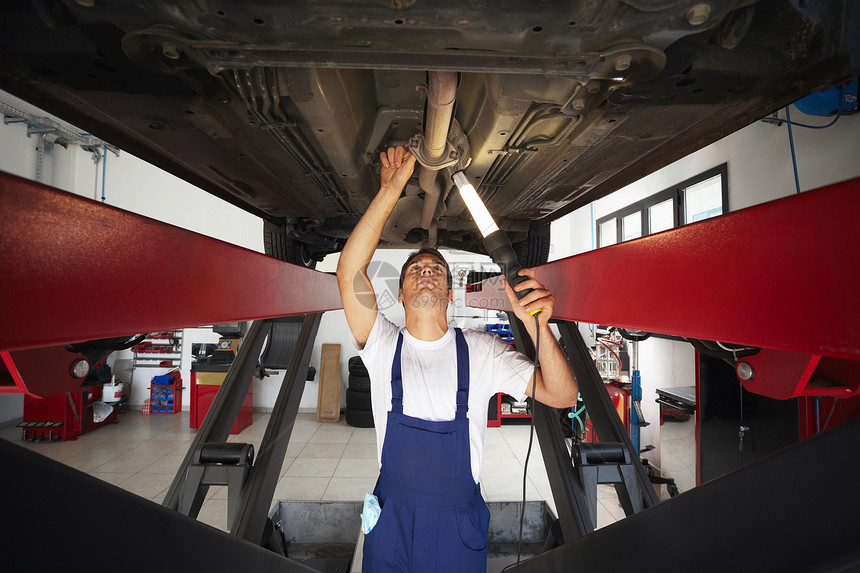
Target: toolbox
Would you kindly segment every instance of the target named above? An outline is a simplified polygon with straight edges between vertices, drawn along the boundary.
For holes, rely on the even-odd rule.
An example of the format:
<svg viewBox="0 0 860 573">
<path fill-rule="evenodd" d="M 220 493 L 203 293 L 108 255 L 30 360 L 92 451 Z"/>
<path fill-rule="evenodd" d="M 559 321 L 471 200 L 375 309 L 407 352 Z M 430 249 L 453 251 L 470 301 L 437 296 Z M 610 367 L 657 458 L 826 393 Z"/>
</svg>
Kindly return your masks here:
<svg viewBox="0 0 860 573">
<path fill-rule="evenodd" d="M 152 379 L 150 389 L 150 413 L 154 414 L 163 413 L 167 413 L 172 414 L 181 411 L 182 405 L 182 382 L 179 371 L 175 371 L 166 375 L 154 376 Z"/>
</svg>

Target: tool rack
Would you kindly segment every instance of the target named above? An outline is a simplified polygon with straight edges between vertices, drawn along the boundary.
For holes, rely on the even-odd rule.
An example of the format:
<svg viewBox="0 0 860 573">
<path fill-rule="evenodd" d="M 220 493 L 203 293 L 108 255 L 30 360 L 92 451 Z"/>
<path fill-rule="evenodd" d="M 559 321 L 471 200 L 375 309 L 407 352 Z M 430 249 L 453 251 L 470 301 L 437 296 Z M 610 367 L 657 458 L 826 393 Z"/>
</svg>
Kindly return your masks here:
<svg viewBox="0 0 860 573">
<path fill-rule="evenodd" d="M 131 349 L 133 353 L 133 368 L 178 368 L 181 364 L 183 336 L 183 330 L 176 329 L 157 332 L 150 334 L 142 341 Z"/>
<path fill-rule="evenodd" d="M 150 414 L 172 414 L 181 411 L 182 407 L 182 381 L 177 370 L 167 375 L 153 377 L 150 386 Z"/>
</svg>

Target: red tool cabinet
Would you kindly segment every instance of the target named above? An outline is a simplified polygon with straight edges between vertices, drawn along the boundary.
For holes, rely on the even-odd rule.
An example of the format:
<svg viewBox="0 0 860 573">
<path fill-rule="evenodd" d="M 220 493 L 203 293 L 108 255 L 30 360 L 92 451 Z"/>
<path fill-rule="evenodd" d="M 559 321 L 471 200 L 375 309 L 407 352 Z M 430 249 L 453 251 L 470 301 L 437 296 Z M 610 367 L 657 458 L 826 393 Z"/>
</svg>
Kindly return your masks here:
<svg viewBox="0 0 860 573">
<path fill-rule="evenodd" d="M 207 372 L 198 372 L 191 370 L 191 387 L 190 426 L 193 430 L 199 429 L 220 387 L 220 382 L 227 373 Z M 231 434 L 237 434 L 252 423 L 253 391 L 252 383 L 243 402 L 236 420 L 231 430 Z M 217 384 L 213 383 L 200 383 L 197 376 L 201 374 L 206 377 L 218 376 L 219 380 Z"/>
</svg>

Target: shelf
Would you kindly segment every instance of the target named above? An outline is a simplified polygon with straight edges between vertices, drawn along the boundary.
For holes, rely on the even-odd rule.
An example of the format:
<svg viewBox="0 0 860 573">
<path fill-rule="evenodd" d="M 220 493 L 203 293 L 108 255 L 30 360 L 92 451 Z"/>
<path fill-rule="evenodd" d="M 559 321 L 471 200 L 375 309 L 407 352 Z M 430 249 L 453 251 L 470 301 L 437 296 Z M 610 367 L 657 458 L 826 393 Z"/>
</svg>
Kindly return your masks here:
<svg viewBox="0 0 860 573">
<path fill-rule="evenodd" d="M 134 357 L 133 362 L 133 368 L 181 368 L 183 330 L 166 330 L 152 333 L 132 348 Z M 167 361 L 171 364 L 161 364 Z"/>
</svg>

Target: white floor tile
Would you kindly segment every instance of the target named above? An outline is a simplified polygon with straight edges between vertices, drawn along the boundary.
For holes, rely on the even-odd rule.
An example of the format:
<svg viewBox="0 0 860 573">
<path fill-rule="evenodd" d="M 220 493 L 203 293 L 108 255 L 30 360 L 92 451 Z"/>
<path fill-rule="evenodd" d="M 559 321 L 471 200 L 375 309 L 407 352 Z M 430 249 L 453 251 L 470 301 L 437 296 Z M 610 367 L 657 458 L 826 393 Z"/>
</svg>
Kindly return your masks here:
<svg viewBox="0 0 860 573">
<path fill-rule="evenodd" d="M 481 482 L 486 494 L 488 501 L 522 501 L 523 490 L 522 475 L 518 480 L 488 477 L 482 478 Z M 533 484 L 529 480 L 526 485 L 526 500 L 538 500 L 542 498 Z"/>
<path fill-rule="evenodd" d="M 347 443 L 315 443 L 308 443 L 302 448 L 301 453 L 296 457 L 301 458 L 340 458 L 343 454 L 347 446 Z"/>
<path fill-rule="evenodd" d="M 379 466 L 375 458 L 369 459 L 361 459 L 341 458 L 332 477 L 341 478 L 371 478 L 375 481 L 379 473 Z"/>
<path fill-rule="evenodd" d="M 296 459 L 284 475 L 291 477 L 320 477 L 331 478 L 339 462 L 339 458 L 296 458 Z"/>
<path fill-rule="evenodd" d="M 376 433 L 374 428 L 355 428 L 350 438 L 349 443 L 352 444 L 356 443 L 371 444 L 376 444 L 377 442 Z"/>
<path fill-rule="evenodd" d="M 157 461 L 160 457 L 149 455 L 141 455 L 130 453 L 120 455 L 101 465 L 94 469 L 94 471 L 104 472 L 136 473 Z"/>
<path fill-rule="evenodd" d="M 377 460 L 378 458 L 377 444 L 375 442 L 371 443 L 356 443 L 350 442 L 347 446 L 343 454 L 342 458 L 363 459 L 370 459 Z"/>
<path fill-rule="evenodd" d="M 293 458 L 298 457 L 302 450 L 306 446 L 307 442 L 295 442 L 291 441 L 288 445 L 285 455 L 286 458 Z"/>
<path fill-rule="evenodd" d="M 156 496 L 170 486 L 173 476 L 162 474 L 152 474 L 139 473 L 134 474 L 118 484 L 122 488 L 141 497 L 152 498 Z"/>
<path fill-rule="evenodd" d="M 295 459 L 296 458 L 290 457 L 285 457 L 282 463 L 281 471 L 280 472 L 279 476 L 283 476 L 288 470 L 290 466 L 294 463 Z"/>
<path fill-rule="evenodd" d="M 227 531 L 227 499 L 211 499 L 204 502 L 198 515 L 197 520 L 223 531 Z"/>
<path fill-rule="evenodd" d="M 348 426 L 330 425 L 322 425 L 307 442 L 312 443 L 348 443 L 353 432 L 353 428 Z"/>
<path fill-rule="evenodd" d="M 175 475 L 184 459 L 184 451 L 182 455 L 169 455 L 158 458 L 151 464 L 141 469 L 140 472 L 145 473 L 149 473 Z"/>
<path fill-rule="evenodd" d="M 372 493 L 376 482 L 376 477 L 357 477 L 351 478 L 337 477 L 333 477 L 330 482 L 323 495 L 322 499 L 326 501 L 348 501 L 363 500 L 366 493 Z"/>
<path fill-rule="evenodd" d="M 298 477 L 284 476 L 279 481 L 277 485 L 273 496 L 274 500 L 293 500 L 308 501 L 321 500 L 331 480 L 330 478 L 314 477 Z"/>
<path fill-rule="evenodd" d="M 501 477 L 521 477 L 523 474 L 523 467 L 515 457 L 499 458 L 489 458 L 485 457 L 483 461 L 482 472 L 482 480 L 486 477 L 498 478 Z"/>
</svg>

